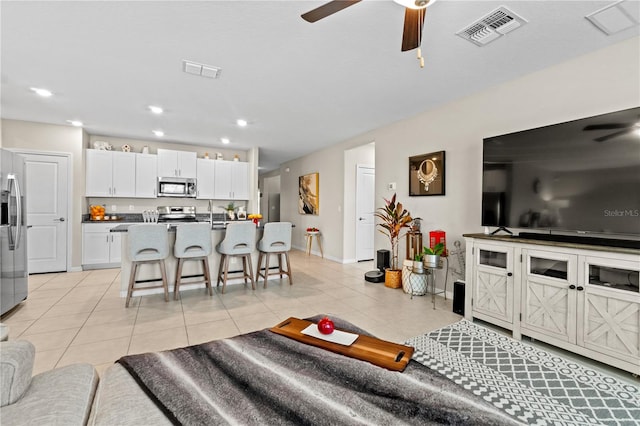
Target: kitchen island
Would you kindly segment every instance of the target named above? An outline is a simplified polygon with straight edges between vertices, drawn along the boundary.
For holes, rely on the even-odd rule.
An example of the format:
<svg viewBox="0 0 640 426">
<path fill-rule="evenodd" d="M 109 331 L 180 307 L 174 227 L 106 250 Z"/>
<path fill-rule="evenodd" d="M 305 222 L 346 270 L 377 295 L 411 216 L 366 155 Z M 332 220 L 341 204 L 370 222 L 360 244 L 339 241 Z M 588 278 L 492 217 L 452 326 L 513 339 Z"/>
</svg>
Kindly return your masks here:
<svg viewBox="0 0 640 426">
<path fill-rule="evenodd" d="M 128 240 L 127 231 L 130 224 L 124 224 L 114 227 L 111 232 L 121 233 L 121 283 L 120 296 L 124 298 L 127 293 L 132 265 L 128 250 Z M 216 246 L 224 239 L 226 228 L 223 224 L 219 225 L 214 224 L 211 229 L 212 252 L 208 259 L 212 285 L 215 286 L 221 256 L 216 250 Z M 171 294 L 174 289 L 176 277 L 178 260 L 173 254 L 173 246 L 175 242 L 175 224 L 167 224 L 169 232 L 170 255 L 165 261 L 169 290 Z M 159 264 L 152 263 L 138 265 L 137 280 L 155 280 L 161 277 Z M 185 277 L 201 275 L 203 271 L 202 262 L 188 261 L 183 264 L 182 276 Z M 144 289 L 145 282 L 136 284 L 137 290 L 134 290 L 133 297 L 163 293 L 163 288 Z M 229 261 L 229 273 L 243 270 L 241 259 L 232 256 Z M 203 289 L 203 297 L 205 287 L 204 283 L 185 284 L 181 282 L 180 291 L 199 288 Z M 254 277 L 256 271 L 258 254 L 257 248 L 251 255 Z M 244 280 L 240 278 L 230 278 L 227 282 L 227 286 L 239 284 L 244 284 Z M 261 239 L 263 227 L 259 226 L 256 233 L 256 244 Z M 150 286 L 158 284 L 155 282 L 149 282 Z"/>
</svg>

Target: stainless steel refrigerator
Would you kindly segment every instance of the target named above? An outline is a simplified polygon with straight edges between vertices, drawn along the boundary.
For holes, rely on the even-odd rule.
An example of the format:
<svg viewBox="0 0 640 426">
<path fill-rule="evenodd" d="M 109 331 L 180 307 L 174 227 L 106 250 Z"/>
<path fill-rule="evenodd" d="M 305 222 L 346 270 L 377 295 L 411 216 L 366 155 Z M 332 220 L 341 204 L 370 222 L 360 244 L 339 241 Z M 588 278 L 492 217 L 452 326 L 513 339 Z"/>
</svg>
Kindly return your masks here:
<svg viewBox="0 0 640 426">
<path fill-rule="evenodd" d="M 26 202 L 24 190 L 25 186 L 25 162 L 22 156 L 0 148 L 0 290 L 0 315 L 5 313 L 27 298 L 28 288 L 28 268 L 26 227 Z"/>
</svg>

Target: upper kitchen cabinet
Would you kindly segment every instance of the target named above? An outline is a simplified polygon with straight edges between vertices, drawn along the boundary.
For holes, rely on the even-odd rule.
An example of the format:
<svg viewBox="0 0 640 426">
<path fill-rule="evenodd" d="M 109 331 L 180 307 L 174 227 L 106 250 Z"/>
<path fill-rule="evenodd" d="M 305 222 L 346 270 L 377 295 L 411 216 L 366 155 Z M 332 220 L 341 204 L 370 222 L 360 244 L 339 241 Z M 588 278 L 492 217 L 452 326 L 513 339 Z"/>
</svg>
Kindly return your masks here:
<svg viewBox="0 0 640 426">
<path fill-rule="evenodd" d="M 197 199 L 215 199 L 215 166 L 218 161 L 207 159 L 197 159 Z"/>
<path fill-rule="evenodd" d="M 214 193 L 216 199 L 245 200 L 249 200 L 249 163 L 244 162 L 226 161 L 217 160 L 215 166 Z"/>
<path fill-rule="evenodd" d="M 86 196 L 105 197 L 134 197 L 136 188 L 134 183 L 136 178 L 136 158 L 134 154 L 130 153 L 89 149 L 86 152 Z"/>
<path fill-rule="evenodd" d="M 157 149 L 158 167 L 158 177 L 171 177 L 196 178 L 196 172 L 197 154 L 193 152 L 172 150 L 162 149 Z"/>
<path fill-rule="evenodd" d="M 157 155 L 136 153 L 135 184 L 135 194 L 136 198 L 156 198 L 157 196 L 158 175 L 157 170 Z"/>
</svg>

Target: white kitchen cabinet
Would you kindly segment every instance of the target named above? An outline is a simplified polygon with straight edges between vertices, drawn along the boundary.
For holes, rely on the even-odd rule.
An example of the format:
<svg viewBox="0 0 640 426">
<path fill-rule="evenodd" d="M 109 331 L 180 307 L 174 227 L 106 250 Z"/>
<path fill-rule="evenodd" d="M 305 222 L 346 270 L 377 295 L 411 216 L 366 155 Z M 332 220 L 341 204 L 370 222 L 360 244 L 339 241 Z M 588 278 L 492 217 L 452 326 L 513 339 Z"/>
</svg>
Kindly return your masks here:
<svg viewBox="0 0 640 426">
<path fill-rule="evenodd" d="M 193 152 L 172 150 L 162 149 L 157 149 L 158 167 L 158 177 L 171 177 L 196 178 L 197 161 L 197 154 Z"/>
<path fill-rule="evenodd" d="M 82 263 L 83 269 L 94 269 L 120 267 L 121 259 L 121 233 L 111 233 L 110 229 L 122 223 L 84 223 L 82 226 L 82 239 L 83 243 L 82 250 Z"/>
<path fill-rule="evenodd" d="M 136 153 L 135 156 L 136 161 L 135 196 L 137 198 L 157 198 L 157 187 L 158 183 L 157 179 L 158 175 L 157 170 L 157 155 Z"/>
<path fill-rule="evenodd" d="M 86 150 L 86 170 L 85 174 L 86 180 L 86 196 L 110 197 L 112 189 L 112 154 L 110 151 L 98 150 Z"/>
<path fill-rule="evenodd" d="M 465 298 L 465 315 L 467 319 L 477 318 L 511 330 L 515 339 L 524 335 L 640 375 L 640 250 L 573 243 L 568 244 L 509 237 L 474 234 L 465 235 L 467 258 L 474 260 L 467 263 L 467 284 Z"/>
<path fill-rule="evenodd" d="M 232 189 L 233 199 L 238 200 L 249 200 L 249 164 L 246 162 L 237 162 L 233 161 L 231 169 L 232 177 Z"/>
<path fill-rule="evenodd" d="M 215 168 L 214 191 L 216 199 L 241 200 L 249 200 L 249 170 L 248 163 L 244 162 L 227 161 L 217 160 Z"/>
<path fill-rule="evenodd" d="M 207 159 L 197 159 L 197 199 L 215 199 L 215 166 L 218 161 Z"/>
<path fill-rule="evenodd" d="M 135 155 L 131 153 L 97 150 L 90 149 L 86 151 L 86 196 L 105 197 L 135 197 Z"/>
</svg>

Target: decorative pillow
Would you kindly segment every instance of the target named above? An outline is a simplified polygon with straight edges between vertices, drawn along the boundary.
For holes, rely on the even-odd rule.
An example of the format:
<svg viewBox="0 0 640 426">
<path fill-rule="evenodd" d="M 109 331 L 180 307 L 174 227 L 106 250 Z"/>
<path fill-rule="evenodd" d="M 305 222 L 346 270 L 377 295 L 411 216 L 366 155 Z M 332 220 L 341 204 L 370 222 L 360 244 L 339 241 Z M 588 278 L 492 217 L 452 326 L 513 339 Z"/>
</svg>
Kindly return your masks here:
<svg viewBox="0 0 640 426">
<path fill-rule="evenodd" d="M 35 348 L 33 344 L 24 340 L 0 342 L 0 406 L 12 404 L 19 400 L 29 386 L 31 382 L 35 353 Z"/>
</svg>

